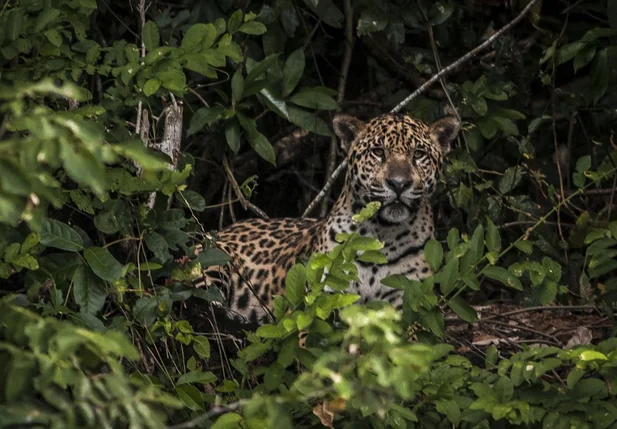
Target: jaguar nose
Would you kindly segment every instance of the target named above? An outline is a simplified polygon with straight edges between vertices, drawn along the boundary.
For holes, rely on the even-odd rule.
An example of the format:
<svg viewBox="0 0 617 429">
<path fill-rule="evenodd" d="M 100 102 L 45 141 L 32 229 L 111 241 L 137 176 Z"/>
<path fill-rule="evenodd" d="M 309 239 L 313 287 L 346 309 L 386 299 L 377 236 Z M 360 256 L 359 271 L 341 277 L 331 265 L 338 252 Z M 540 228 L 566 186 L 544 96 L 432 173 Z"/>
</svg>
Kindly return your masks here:
<svg viewBox="0 0 617 429">
<path fill-rule="evenodd" d="M 404 177 L 398 176 L 400 177 L 393 177 L 386 180 L 387 185 L 394 191 L 399 195 L 404 191 L 411 186 L 412 182 L 411 180 Z"/>
</svg>

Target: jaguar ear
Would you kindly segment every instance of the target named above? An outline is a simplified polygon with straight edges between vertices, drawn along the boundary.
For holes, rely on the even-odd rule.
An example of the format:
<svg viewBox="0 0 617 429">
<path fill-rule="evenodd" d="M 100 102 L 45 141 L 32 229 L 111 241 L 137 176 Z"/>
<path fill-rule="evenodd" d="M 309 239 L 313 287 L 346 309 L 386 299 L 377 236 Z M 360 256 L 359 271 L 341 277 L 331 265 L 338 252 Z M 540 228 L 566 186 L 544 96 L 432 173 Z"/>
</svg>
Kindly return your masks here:
<svg viewBox="0 0 617 429">
<path fill-rule="evenodd" d="M 346 114 L 337 114 L 333 120 L 333 127 L 336 134 L 340 139 L 342 148 L 346 152 L 359 133 L 366 127 L 366 123 L 356 117 Z"/>
<path fill-rule="evenodd" d="M 444 155 L 450 151 L 450 144 L 457 136 L 461 128 L 460 121 L 454 116 L 445 116 L 429 125 L 431 138 L 441 146 Z"/>
</svg>

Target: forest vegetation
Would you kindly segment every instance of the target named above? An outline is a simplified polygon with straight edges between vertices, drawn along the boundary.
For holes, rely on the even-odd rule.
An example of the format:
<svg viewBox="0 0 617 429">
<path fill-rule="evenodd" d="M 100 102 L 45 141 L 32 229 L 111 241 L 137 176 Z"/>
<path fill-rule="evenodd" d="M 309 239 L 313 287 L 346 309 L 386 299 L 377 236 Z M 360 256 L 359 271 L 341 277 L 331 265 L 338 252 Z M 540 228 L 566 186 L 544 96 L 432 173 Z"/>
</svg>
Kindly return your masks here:
<svg viewBox="0 0 617 429">
<path fill-rule="evenodd" d="M 614 314 L 617 288 L 617 0 L 1 0 L 0 5 L 0 428 L 511 428 L 617 428 L 617 343 Z M 421 282 L 395 277 L 387 285 L 405 290 L 402 313 L 383 303 L 354 304 L 354 295 L 323 291 L 326 282 L 347 285 L 350 278 L 322 275 L 325 268 L 353 262 L 360 252 L 380 250 L 377 240 L 343 240 L 335 253 L 314 255 L 294 267 L 274 308 L 275 321 L 256 327 L 228 320 L 217 304 L 224 298 L 219 289 L 191 287 L 204 268 L 229 261 L 214 243 L 217 231 L 236 221 L 254 217 L 325 216 L 341 189 L 343 153 L 332 130 L 332 117 L 340 111 L 365 119 L 396 110 L 430 123 L 448 113 L 459 117 L 463 128 L 446 161 L 433 200 L 437 231 L 423 252 L 435 274 Z M 371 216 L 370 207 L 359 213 L 358 221 Z M 322 198 L 315 199 L 325 184 L 332 185 Z"/>
</svg>

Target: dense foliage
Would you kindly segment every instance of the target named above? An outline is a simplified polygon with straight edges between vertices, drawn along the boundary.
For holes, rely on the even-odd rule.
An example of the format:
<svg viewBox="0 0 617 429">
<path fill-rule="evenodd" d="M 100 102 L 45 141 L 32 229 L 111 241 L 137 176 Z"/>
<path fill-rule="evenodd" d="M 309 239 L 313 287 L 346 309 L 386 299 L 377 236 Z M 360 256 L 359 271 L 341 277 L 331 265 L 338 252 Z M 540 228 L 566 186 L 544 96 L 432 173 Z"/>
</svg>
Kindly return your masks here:
<svg viewBox="0 0 617 429">
<path fill-rule="evenodd" d="M 217 312 L 221 291 L 190 287 L 203 268 L 226 262 L 228 257 L 211 244 L 217 230 L 234 220 L 259 214 L 300 216 L 343 157 L 332 138 L 331 115 L 340 109 L 367 118 L 389 111 L 422 83 L 512 20 L 528 2 L 400 0 L 115 1 L 111 0 L 4 0 L 0 12 L 0 427 L 213 427 L 217 428 L 400 427 L 617 427 L 617 346 L 613 327 L 617 285 L 617 147 L 613 133 L 617 115 L 617 4 L 612 0 L 539 0 L 520 24 L 403 108 L 407 113 L 428 121 L 456 111 L 465 125 L 457 147 L 450 153 L 435 200 L 438 231 L 424 253 L 436 274 L 420 283 L 395 275 L 383 283 L 404 290 L 405 309 L 401 315 L 383 303 L 355 304 L 356 295 L 342 293 L 356 274 L 355 260 L 380 262 L 381 242 L 354 234 L 339 237 L 340 247 L 296 264 L 286 279 L 286 295 L 276 299 L 273 323 L 243 332 Z M 610 324 L 601 338 L 571 344 L 505 341 L 464 353 L 454 347 L 445 318 L 471 325 L 481 323 L 473 304 L 505 300 L 524 306 L 590 307 Z M 182 129 L 181 147 L 166 151 L 176 125 Z M 368 206 L 355 219 L 362 223 L 376 208 Z M 198 243 L 206 250 L 194 256 Z"/>
</svg>

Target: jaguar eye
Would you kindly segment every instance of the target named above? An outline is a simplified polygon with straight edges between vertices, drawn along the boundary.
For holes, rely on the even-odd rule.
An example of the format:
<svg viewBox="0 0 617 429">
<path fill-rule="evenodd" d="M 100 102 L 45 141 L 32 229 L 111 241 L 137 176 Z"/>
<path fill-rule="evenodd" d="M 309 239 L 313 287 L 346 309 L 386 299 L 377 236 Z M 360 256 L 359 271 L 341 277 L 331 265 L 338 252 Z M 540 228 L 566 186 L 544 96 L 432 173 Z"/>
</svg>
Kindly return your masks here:
<svg viewBox="0 0 617 429">
<path fill-rule="evenodd" d="M 414 153 L 413 158 L 414 160 L 418 160 L 426 156 L 426 152 L 421 150 L 415 150 Z"/>
<path fill-rule="evenodd" d="M 375 147 L 371 149 L 371 153 L 377 157 L 379 158 L 383 158 L 385 155 L 385 150 L 381 147 Z"/>
</svg>

